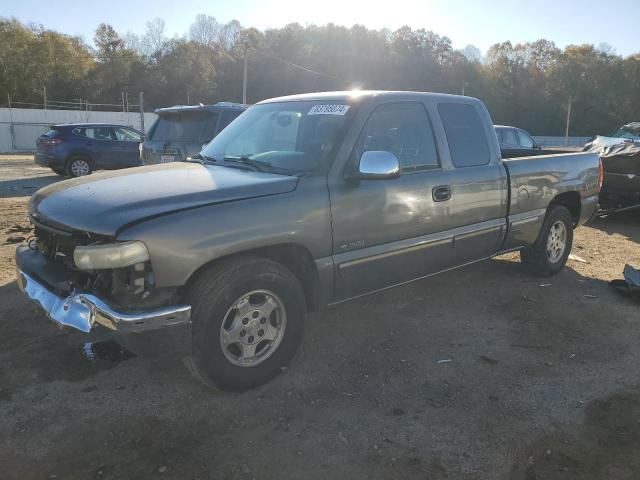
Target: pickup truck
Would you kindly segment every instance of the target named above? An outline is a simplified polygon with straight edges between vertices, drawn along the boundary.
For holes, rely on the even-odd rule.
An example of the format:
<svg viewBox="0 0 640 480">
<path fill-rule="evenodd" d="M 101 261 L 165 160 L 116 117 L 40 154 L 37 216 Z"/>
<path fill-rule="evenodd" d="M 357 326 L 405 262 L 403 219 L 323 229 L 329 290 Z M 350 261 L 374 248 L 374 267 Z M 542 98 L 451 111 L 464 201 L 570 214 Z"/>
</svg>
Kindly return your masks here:
<svg viewBox="0 0 640 480">
<path fill-rule="evenodd" d="M 553 275 L 563 268 L 571 249 L 574 228 L 590 219 L 596 211 L 601 174 L 598 156 L 589 152 L 503 160 L 490 116 L 482 102 L 470 97 L 411 92 L 354 91 L 297 95 L 262 101 L 239 116 L 197 156 L 186 162 L 141 167 L 62 181 L 39 190 L 30 200 L 29 213 L 37 239 L 16 250 L 17 282 L 25 294 L 40 305 L 53 322 L 85 332 L 108 329 L 123 338 L 161 333 L 188 339 L 189 364 L 200 379 L 223 389 L 243 390 L 265 382 L 280 372 L 298 349 L 307 312 L 519 249 L 523 264 L 536 275 Z"/>
</svg>

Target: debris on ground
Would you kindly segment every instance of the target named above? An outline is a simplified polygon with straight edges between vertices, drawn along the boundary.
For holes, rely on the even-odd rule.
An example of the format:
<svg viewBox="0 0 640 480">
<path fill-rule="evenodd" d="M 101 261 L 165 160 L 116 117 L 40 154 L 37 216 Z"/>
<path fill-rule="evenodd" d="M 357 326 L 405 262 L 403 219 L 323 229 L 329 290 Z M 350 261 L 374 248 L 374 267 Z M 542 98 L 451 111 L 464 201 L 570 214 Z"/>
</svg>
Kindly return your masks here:
<svg viewBox="0 0 640 480">
<path fill-rule="evenodd" d="M 6 239 L 6 243 L 9 244 L 15 244 L 23 242 L 26 238 L 23 236 L 10 236 Z"/>
<path fill-rule="evenodd" d="M 438 364 L 448 363 L 454 361 L 451 359 L 442 359 L 437 361 Z"/>
<path fill-rule="evenodd" d="M 588 263 L 586 259 L 575 254 L 571 253 L 568 257 L 568 259 L 582 263 Z"/>
<path fill-rule="evenodd" d="M 609 285 L 617 291 L 640 302 L 640 270 L 637 269 L 628 264 L 626 264 L 623 271 L 624 280 L 619 279 L 610 281 Z"/>
<path fill-rule="evenodd" d="M 349 446 L 350 444 L 349 440 L 345 437 L 341 431 L 338 431 L 337 435 L 339 440 L 345 444 L 345 445 Z"/>
<path fill-rule="evenodd" d="M 28 233 L 32 231 L 32 227 L 30 225 L 26 225 L 26 226 L 18 224 L 14 224 L 5 232 L 8 233 Z"/>
</svg>

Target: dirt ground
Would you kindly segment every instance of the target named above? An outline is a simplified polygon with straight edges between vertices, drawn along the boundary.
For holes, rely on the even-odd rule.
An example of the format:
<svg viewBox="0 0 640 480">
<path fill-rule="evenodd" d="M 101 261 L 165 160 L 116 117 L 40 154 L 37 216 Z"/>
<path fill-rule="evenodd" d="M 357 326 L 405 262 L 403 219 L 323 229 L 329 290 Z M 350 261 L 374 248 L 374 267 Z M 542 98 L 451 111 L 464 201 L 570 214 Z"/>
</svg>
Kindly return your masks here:
<svg viewBox="0 0 640 480">
<path fill-rule="evenodd" d="M 606 282 L 621 276 L 625 262 L 640 267 L 640 213 L 615 214 L 576 231 L 574 252 L 587 262 L 571 261 L 558 276 L 541 280 L 525 273 L 513 254 L 335 307 L 309 317 L 301 351 L 282 375 L 263 387 L 242 394 L 214 393 L 193 380 L 178 360 L 160 355 L 135 356 L 108 343 L 90 344 L 82 334 L 59 331 L 19 293 L 14 280 L 13 244 L 6 244 L 12 225 L 27 225 L 26 205 L 33 190 L 60 178 L 32 164 L 31 157 L 0 157 L 0 477 L 8 479 L 110 479 L 121 478 L 256 479 L 396 478 L 413 479 L 640 479 L 640 305 L 617 294 Z"/>
</svg>

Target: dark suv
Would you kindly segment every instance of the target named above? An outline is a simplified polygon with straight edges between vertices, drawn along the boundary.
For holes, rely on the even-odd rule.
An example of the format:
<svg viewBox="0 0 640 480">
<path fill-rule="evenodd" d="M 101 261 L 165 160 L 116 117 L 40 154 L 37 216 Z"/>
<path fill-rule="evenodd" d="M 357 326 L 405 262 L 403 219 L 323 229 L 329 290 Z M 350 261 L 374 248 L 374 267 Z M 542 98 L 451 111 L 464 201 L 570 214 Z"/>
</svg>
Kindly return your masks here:
<svg viewBox="0 0 640 480">
<path fill-rule="evenodd" d="M 149 130 L 141 147 L 140 156 L 143 165 L 147 165 L 184 160 L 186 157 L 195 155 L 232 121 L 247 109 L 247 105 L 225 102 L 220 102 L 212 105 L 180 106 L 161 108 L 154 111 L 159 117 Z"/>
<path fill-rule="evenodd" d="M 110 124 L 99 124 L 80 123 L 55 125 L 37 139 L 36 146 L 35 163 L 50 168 L 57 174 L 75 177 L 87 175 L 95 170 L 104 169 L 116 169 L 139 166 L 139 145 L 143 137 L 142 133 L 130 127 Z"/>
</svg>

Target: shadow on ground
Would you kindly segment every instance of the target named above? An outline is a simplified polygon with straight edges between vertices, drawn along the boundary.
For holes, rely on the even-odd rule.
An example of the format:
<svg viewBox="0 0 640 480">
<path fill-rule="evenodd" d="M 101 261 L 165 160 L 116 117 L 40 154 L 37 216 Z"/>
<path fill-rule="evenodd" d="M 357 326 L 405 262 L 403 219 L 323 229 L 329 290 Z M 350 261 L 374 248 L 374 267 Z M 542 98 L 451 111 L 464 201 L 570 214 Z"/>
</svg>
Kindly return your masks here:
<svg viewBox="0 0 640 480">
<path fill-rule="evenodd" d="M 636 243 L 640 243 L 640 208 L 620 213 L 613 213 L 603 218 L 596 218 L 588 225 L 603 231 L 610 235 L 616 233 L 621 235 Z"/>
<path fill-rule="evenodd" d="M 522 457 L 515 465 L 511 476 L 512 480 L 630 480 L 640 478 L 640 400 L 640 387 L 633 387 L 589 404 L 586 410 L 584 421 L 575 435 L 562 435 L 550 436 L 536 442 L 523 453 Z"/>
<path fill-rule="evenodd" d="M 22 178 L 0 181 L 0 198 L 21 197 L 30 196 L 38 189 L 64 179 L 64 177 L 56 175 L 48 175 L 44 176 L 32 177 L 26 178 Z"/>
</svg>

